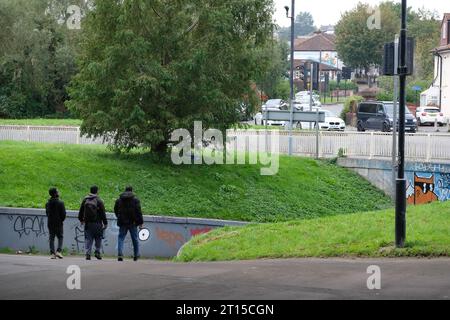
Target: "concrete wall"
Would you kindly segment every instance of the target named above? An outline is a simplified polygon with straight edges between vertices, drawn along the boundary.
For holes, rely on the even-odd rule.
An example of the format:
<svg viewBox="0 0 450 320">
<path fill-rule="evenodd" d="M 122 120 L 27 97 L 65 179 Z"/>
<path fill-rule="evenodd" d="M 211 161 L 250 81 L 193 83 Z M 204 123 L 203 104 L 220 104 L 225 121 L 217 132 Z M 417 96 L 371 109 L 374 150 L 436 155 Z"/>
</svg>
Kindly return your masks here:
<svg viewBox="0 0 450 320">
<path fill-rule="evenodd" d="M 208 232 L 216 228 L 227 226 L 238 226 L 245 225 L 245 223 L 228 221 L 182 218 L 144 216 L 145 228 L 140 234 L 141 256 L 149 258 L 157 257 L 168 258 L 176 256 L 180 248 L 194 236 Z M 0 208 L 0 248 L 8 248 L 25 251 L 34 246 L 41 253 L 49 252 L 47 220 L 44 210 L 32 209 Z M 64 226 L 64 247 L 72 253 L 84 254 L 84 230 L 78 221 L 78 212 L 70 211 Z M 105 239 L 103 243 L 103 253 L 110 256 L 117 256 L 118 229 L 116 219 L 112 214 L 108 214 L 109 226 L 105 233 Z M 129 234 L 126 239 L 124 255 L 132 256 L 132 244 Z"/>
<path fill-rule="evenodd" d="M 409 204 L 423 204 L 438 201 L 445 201 L 450 200 L 450 164 L 436 163 L 408 162 L 406 165 L 406 176 L 408 181 L 407 198 Z M 392 165 L 391 161 L 383 160 L 372 160 L 352 158 L 341 158 L 337 161 L 339 165 L 350 169 L 356 172 L 390 196 L 394 195 L 392 172 Z"/>
</svg>

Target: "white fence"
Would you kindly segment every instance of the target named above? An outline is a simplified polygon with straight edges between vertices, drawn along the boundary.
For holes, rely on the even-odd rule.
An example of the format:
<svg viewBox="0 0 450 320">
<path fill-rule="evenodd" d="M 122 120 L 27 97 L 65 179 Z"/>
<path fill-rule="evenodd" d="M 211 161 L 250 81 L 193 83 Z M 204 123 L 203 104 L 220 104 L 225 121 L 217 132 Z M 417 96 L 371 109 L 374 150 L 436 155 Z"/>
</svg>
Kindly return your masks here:
<svg viewBox="0 0 450 320">
<path fill-rule="evenodd" d="M 379 158 L 390 158 L 392 154 L 392 133 L 368 132 L 364 133 L 354 132 L 319 132 L 319 157 L 324 158 L 329 158 L 341 155 L 350 157 Z M 8 140 L 49 143 L 84 144 L 104 144 L 102 139 L 90 139 L 80 136 L 80 130 L 76 127 L 50 127 L 28 126 L 10 126 L 0 126 L 0 140 Z M 406 140 L 406 156 L 409 160 L 429 162 L 439 160 L 445 160 L 450 161 L 450 135 L 430 133 L 418 133 L 416 134 L 408 134 Z M 293 154 L 304 156 L 316 156 L 316 132 L 304 132 L 294 132 L 293 139 Z M 236 131 L 230 130 L 228 136 L 243 136 L 263 138 L 266 131 L 248 130 L 240 130 Z M 280 130 L 280 153 L 288 154 L 288 132 Z"/>
</svg>

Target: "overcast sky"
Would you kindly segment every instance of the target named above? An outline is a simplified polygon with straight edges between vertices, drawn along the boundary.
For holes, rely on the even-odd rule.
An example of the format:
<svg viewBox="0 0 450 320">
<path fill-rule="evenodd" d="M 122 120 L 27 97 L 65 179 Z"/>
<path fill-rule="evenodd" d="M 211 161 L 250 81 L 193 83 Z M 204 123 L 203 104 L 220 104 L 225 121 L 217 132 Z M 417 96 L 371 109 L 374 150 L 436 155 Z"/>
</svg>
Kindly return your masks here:
<svg viewBox="0 0 450 320">
<path fill-rule="evenodd" d="M 373 5 L 383 2 L 379 0 L 296 0 L 296 13 L 303 11 L 308 11 L 313 15 L 316 26 L 335 24 L 339 21 L 341 14 L 355 7 L 359 1 Z M 436 10 L 442 18 L 444 12 L 450 13 L 450 0 L 408 0 L 408 5 L 416 9 L 419 8 L 424 7 L 430 10 Z M 274 0 L 277 11 L 275 15 L 275 19 L 278 24 L 282 26 L 286 26 L 290 25 L 290 21 L 286 17 L 284 6 L 291 6 L 291 0 Z"/>
</svg>

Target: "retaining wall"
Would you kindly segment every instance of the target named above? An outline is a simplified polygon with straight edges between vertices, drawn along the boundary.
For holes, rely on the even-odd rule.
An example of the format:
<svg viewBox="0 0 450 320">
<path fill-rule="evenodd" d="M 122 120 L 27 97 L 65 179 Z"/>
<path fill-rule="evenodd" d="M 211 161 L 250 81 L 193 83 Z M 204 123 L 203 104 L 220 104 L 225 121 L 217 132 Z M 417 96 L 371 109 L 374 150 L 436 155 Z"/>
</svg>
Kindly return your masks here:
<svg viewBox="0 0 450 320">
<path fill-rule="evenodd" d="M 407 162 L 405 168 L 405 173 L 407 180 L 407 196 L 408 204 L 424 204 L 436 201 L 446 201 L 450 200 L 450 164 L 448 163 Z M 339 165 L 350 169 L 356 172 L 390 196 L 395 195 L 394 191 L 392 169 L 392 162 L 387 160 L 372 160 L 356 158 L 341 158 L 337 161 Z"/>
<path fill-rule="evenodd" d="M 206 233 L 216 228 L 227 226 L 242 226 L 246 223 L 238 222 L 202 219 L 144 216 L 144 228 L 139 234 L 141 255 L 147 258 L 170 258 L 176 256 L 180 248 L 194 236 Z M 33 247 L 41 253 L 49 253 L 47 218 L 43 209 L 0 208 L 0 248 L 7 248 L 26 251 Z M 84 254 L 84 228 L 79 224 L 77 212 L 69 211 L 64 226 L 64 247 L 71 253 Z M 117 220 L 113 214 L 107 214 L 109 225 L 105 233 L 105 238 L 103 242 L 103 254 L 113 256 L 117 255 L 117 246 L 119 229 L 117 225 Z M 124 255 L 132 256 L 132 245 L 130 236 L 128 235 L 125 242 Z"/>
</svg>

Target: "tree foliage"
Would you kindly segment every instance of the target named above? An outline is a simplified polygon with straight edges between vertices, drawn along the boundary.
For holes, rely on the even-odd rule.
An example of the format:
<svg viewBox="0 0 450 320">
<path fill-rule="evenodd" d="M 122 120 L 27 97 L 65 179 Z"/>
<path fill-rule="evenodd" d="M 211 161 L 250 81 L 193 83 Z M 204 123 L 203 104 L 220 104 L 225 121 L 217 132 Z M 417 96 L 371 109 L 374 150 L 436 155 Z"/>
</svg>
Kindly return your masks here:
<svg viewBox="0 0 450 320">
<path fill-rule="evenodd" d="M 305 36 L 310 34 L 317 30 L 316 25 L 315 27 L 314 19 L 311 13 L 307 12 L 301 12 L 296 16 L 294 28 L 295 32 L 295 37 L 301 36 Z M 278 33 L 281 41 L 290 41 L 291 31 L 291 27 L 284 27 L 279 29 Z"/>
<path fill-rule="evenodd" d="M 70 88 L 71 99 L 67 104 L 71 110 L 83 119 L 82 132 L 91 136 L 109 136 L 115 148 L 128 150 L 140 146 L 148 147 L 157 152 L 165 152 L 172 130 L 180 128 L 192 129 L 194 121 L 202 121 L 204 128 L 215 128 L 224 130 L 239 120 L 240 104 L 244 96 L 251 92 L 251 81 L 267 63 L 258 59 L 256 53 L 271 38 L 273 6 L 272 0 L 188 0 L 166 1 L 125 0 L 121 1 L 97 0 L 94 7 L 83 22 L 79 64 L 80 71 L 74 78 Z"/>
<path fill-rule="evenodd" d="M 401 7 L 399 3 L 395 3 L 388 1 L 380 4 L 381 29 L 370 30 L 366 24 L 371 14 L 367 4 L 359 3 L 356 8 L 344 14 L 336 27 L 336 40 L 338 53 L 345 64 L 352 67 L 365 69 L 373 65 L 380 65 L 382 61 L 384 43 L 393 41 L 395 34 L 399 34 L 400 28 Z M 430 80 L 433 76 L 434 64 L 431 50 L 438 45 L 440 34 L 440 23 L 439 19 L 435 13 L 424 9 L 420 9 L 416 12 L 412 8 L 408 8 L 407 16 L 408 22 L 408 36 L 415 38 L 416 42 L 415 57 L 415 78 Z"/>
<path fill-rule="evenodd" d="M 76 35 L 70 32 L 61 21 L 62 16 L 56 17 L 49 8 L 61 2 L 60 0 L 0 0 L 0 117 L 28 117 L 41 116 L 65 111 L 64 102 L 67 97 L 65 87 L 76 70 L 74 58 L 74 51 Z M 74 1 L 70 0 L 72 4 L 84 5 L 84 0 Z"/>
<path fill-rule="evenodd" d="M 399 32 L 400 22 L 395 5 L 391 2 L 384 2 L 380 4 L 379 9 L 381 14 L 380 29 L 370 29 L 368 26 L 368 21 L 371 15 L 368 4 L 360 3 L 352 10 L 345 13 L 336 26 L 336 45 L 339 56 L 347 66 L 355 68 L 366 69 L 373 65 L 381 65 L 382 61 L 383 47 L 386 42 L 393 41 L 395 34 Z"/>
</svg>

